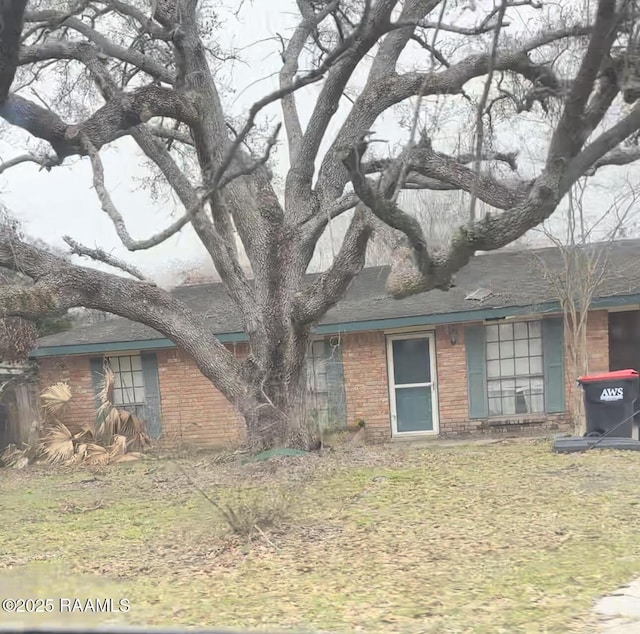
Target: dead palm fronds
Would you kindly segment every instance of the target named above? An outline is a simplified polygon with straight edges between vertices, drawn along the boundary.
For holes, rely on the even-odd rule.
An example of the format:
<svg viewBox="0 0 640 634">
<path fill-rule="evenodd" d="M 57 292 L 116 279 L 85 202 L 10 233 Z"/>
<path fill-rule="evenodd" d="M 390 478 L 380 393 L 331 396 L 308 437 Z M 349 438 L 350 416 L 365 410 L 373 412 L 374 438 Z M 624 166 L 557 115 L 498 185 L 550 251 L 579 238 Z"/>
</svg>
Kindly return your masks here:
<svg viewBox="0 0 640 634">
<path fill-rule="evenodd" d="M 49 429 L 42 439 L 40 447 L 45 460 L 51 464 L 64 464 L 79 462 L 94 465 L 105 465 L 111 463 L 139 459 L 142 451 L 150 445 L 150 437 L 146 434 L 144 422 L 135 414 L 119 408 L 113 402 L 113 392 L 115 381 L 115 376 L 109 365 L 105 364 L 103 377 L 99 388 L 98 399 L 100 404 L 96 412 L 97 425 L 88 422 L 74 423 L 70 421 L 59 422 L 65 407 L 71 400 L 71 391 L 67 383 L 59 382 L 41 393 L 43 411 L 49 423 Z"/>
<path fill-rule="evenodd" d="M 87 446 L 85 462 L 90 465 L 107 465 L 110 461 L 110 455 L 108 450 L 104 447 L 94 443 L 93 443 Z"/>
<path fill-rule="evenodd" d="M 18 469 L 23 468 L 29 464 L 31 451 L 31 445 L 24 445 L 20 448 L 14 444 L 9 444 L 0 455 L 0 466 Z"/>
<path fill-rule="evenodd" d="M 57 419 L 59 414 L 63 411 L 72 398 L 72 393 L 68 384 L 64 382 L 59 382 L 44 390 L 40 395 L 42 408 L 46 418 L 52 420 Z"/>
<path fill-rule="evenodd" d="M 139 417 L 134 414 L 120 409 L 120 420 L 119 433 L 127 439 L 127 449 L 136 452 L 141 452 L 150 446 L 151 442 L 149 437 L 145 430 L 145 424 Z"/>
<path fill-rule="evenodd" d="M 66 425 L 59 423 L 49 429 L 42 440 L 42 452 L 47 463 L 54 464 L 60 464 L 72 462 L 75 458 L 76 452 L 74 441 L 74 436 Z"/>
<path fill-rule="evenodd" d="M 136 451 L 142 451 L 150 445 L 150 439 L 145 430 L 145 424 L 137 415 L 114 405 L 112 398 L 115 381 L 115 375 L 109 366 L 105 365 L 103 378 L 98 396 L 100 403 L 97 413 L 99 424 L 96 436 L 106 443 L 114 443 L 116 436 L 123 436 L 126 440 L 126 448 L 132 449 Z"/>
</svg>

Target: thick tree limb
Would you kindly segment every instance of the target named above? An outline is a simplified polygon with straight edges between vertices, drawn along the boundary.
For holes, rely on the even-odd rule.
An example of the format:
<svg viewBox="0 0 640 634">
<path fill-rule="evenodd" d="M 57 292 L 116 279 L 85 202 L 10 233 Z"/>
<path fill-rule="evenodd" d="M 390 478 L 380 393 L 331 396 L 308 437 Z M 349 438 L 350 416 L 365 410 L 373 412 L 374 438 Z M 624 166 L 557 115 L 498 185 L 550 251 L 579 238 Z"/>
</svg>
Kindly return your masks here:
<svg viewBox="0 0 640 634">
<path fill-rule="evenodd" d="M 154 16 L 165 28 L 176 28 L 175 46 L 177 67 L 181 69 L 179 75 L 179 84 L 192 95 L 198 107 L 198 116 L 190 127 L 204 187 L 207 192 L 215 192 L 209 198 L 211 212 L 217 234 L 231 254 L 235 249 L 235 228 L 250 258 L 256 256 L 257 245 L 265 235 L 261 225 L 260 205 L 251 181 L 260 180 L 261 187 L 270 188 L 264 178 L 260 179 L 255 175 L 250 179 L 239 178 L 230 183 L 221 196 L 224 200 L 217 196 L 219 185 L 231 164 L 244 156 L 240 147 L 253 125 L 251 113 L 244 128 L 233 141 L 229 140 L 224 110 L 199 33 L 199 25 L 196 16 L 196 1 L 184 0 L 179 12 L 179 25 L 175 20 L 175 14 L 172 3 L 158 2 Z M 253 104 L 256 108 L 253 119 L 263 106 Z"/>
<path fill-rule="evenodd" d="M 172 118 L 187 124 L 193 123 L 197 116 L 197 110 L 188 98 L 171 89 L 150 85 L 119 96 L 108 102 L 85 121 L 77 124 L 67 124 L 56 113 L 12 93 L 0 108 L 0 116 L 10 123 L 26 130 L 34 136 L 49 142 L 60 159 L 75 155 L 83 155 L 84 151 L 78 135 L 83 132 L 95 148 L 99 149 L 119 136 L 122 132 L 147 121 L 153 117 L 160 116 Z"/>
<path fill-rule="evenodd" d="M 568 187 L 606 155 L 611 152 L 621 143 L 635 132 L 640 129 L 640 102 L 634 106 L 629 114 L 609 129 L 605 131 L 583 149 L 568 165 L 563 191 L 568 191 Z"/>
<path fill-rule="evenodd" d="M 359 144 L 347 151 L 343 156 L 343 161 L 349 172 L 354 191 L 362 202 L 375 215 L 386 224 L 406 235 L 410 246 L 424 261 L 420 261 L 420 269 L 428 269 L 430 262 L 427 246 L 427 241 L 421 226 L 417 219 L 411 216 L 399 208 L 395 201 L 385 197 L 376 191 L 368 181 L 362 169 L 361 159 L 367 148 L 367 142 L 363 140 Z"/>
<path fill-rule="evenodd" d="M 409 173 L 414 172 L 423 177 L 436 180 L 455 187 L 468 193 L 474 192 L 479 199 L 498 209 L 507 209 L 514 206 L 520 202 L 531 184 L 521 180 L 517 188 L 499 182 L 491 176 L 482 173 L 478 174 L 458 161 L 436 154 L 431 148 L 429 143 L 423 141 L 412 150 L 409 157 Z"/>
<path fill-rule="evenodd" d="M 32 318 L 45 315 L 52 312 L 82 306 L 112 313 L 146 325 L 160 332 L 192 356 L 201 372 L 206 376 L 229 398 L 239 399 L 245 395 L 245 385 L 242 379 L 239 364 L 211 332 L 209 325 L 183 304 L 157 286 L 70 264 L 61 258 L 45 252 L 18 239 L 12 231 L 0 228 L 0 266 L 23 272 L 36 282 L 33 286 L 25 288 L 10 286 L 0 286 L 0 316 L 17 316 Z"/>
<path fill-rule="evenodd" d="M 343 148 L 354 146 L 363 131 L 371 129 L 378 117 L 389 108 L 411 97 L 419 94 L 425 97 L 433 95 L 459 94 L 468 81 L 486 74 L 489 68 L 490 54 L 473 54 L 443 70 L 428 73 L 412 72 L 399 75 L 389 70 L 389 63 L 374 62 L 365 88 L 357 99 L 332 145 L 325 155 L 320 168 L 316 189 L 324 205 L 329 205 L 342 194 L 350 177 L 340 158 Z M 509 71 L 519 74 L 535 84 L 558 90 L 563 84 L 549 67 L 532 62 L 528 56 L 529 52 L 556 41 L 590 33 L 590 27 L 580 25 L 553 31 L 546 31 L 523 43 L 522 48 L 516 51 L 499 50 L 495 58 L 493 67 L 495 71 Z M 320 214 L 314 221 L 321 223 L 327 222 Z"/>
<path fill-rule="evenodd" d="M 396 262 L 388 278 L 387 288 L 394 297 L 401 298 L 436 288 L 446 290 L 451 286 L 453 274 L 467 264 L 477 250 L 494 250 L 507 245 L 541 222 L 552 213 L 557 204 L 552 187 L 557 185 L 557 176 L 544 173 L 535 181 L 528 194 L 507 211 L 497 216 L 488 216 L 461 229 L 452 241 L 448 253 L 433 257 L 429 252 L 426 238 L 418 221 L 400 208 L 395 202 L 386 198 L 372 187 L 362 170 L 361 161 L 368 145 L 364 139 L 359 144 L 343 153 L 342 158 L 349 173 L 355 192 L 363 203 L 383 222 L 406 236 L 406 246 L 396 245 Z"/>
<path fill-rule="evenodd" d="M 453 157 L 441 152 L 432 151 L 433 155 L 438 158 L 464 165 L 478 161 L 492 161 L 505 163 L 512 171 L 517 171 L 517 152 L 509 152 L 507 153 L 501 152 L 486 151 L 482 150 L 477 158 L 474 153 L 463 153 Z M 394 161 L 394 159 L 379 159 L 366 162 L 362 166 L 364 174 L 371 174 L 383 171 L 389 167 Z M 424 141 L 422 145 L 424 148 Z"/>
<path fill-rule="evenodd" d="M 91 0 L 77 0 L 69 10 L 63 12 L 53 9 L 45 9 L 33 11 L 27 11 L 25 14 L 25 23 L 38 23 L 53 28 L 60 26 L 64 21 L 73 16 L 77 15 L 87 8 L 91 4 Z"/>
<path fill-rule="evenodd" d="M 153 16 L 147 16 L 135 6 L 119 0 L 94 0 L 98 3 L 110 7 L 116 12 L 120 14 L 134 19 L 138 24 L 140 29 L 144 32 L 149 34 L 155 39 L 167 41 L 171 40 L 173 33 L 154 22 Z"/>
<path fill-rule="evenodd" d="M 617 35 L 616 25 L 621 18 L 616 12 L 616 0 L 599 0 L 597 7 L 595 23 L 592 30 L 587 50 L 583 58 L 577 75 L 566 98 L 562 116 L 554 131 L 550 144 L 548 155 L 548 163 L 567 160 L 572 157 L 580 150 L 586 139 L 583 132 L 581 120 L 590 97 L 598 74 L 606 58 Z"/>
<path fill-rule="evenodd" d="M 328 270 L 318 275 L 314 282 L 296 296 L 294 312 L 294 320 L 301 325 L 315 324 L 329 309 L 336 305 L 346 292 L 353 279 L 358 275 L 364 266 L 367 248 L 373 229 L 367 219 L 365 210 L 361 207 L 356 209 L 354 216 L 346 233 L 339 251 Z"/>
<path fill-rule="evenodd" d="M 596 171 L 604 167 L 611 166 L 623 166 L 634 162 L 640 160 L 640 147 L 636 147 L 625 149 L 616 149 L 612 151 L 593 163 L 591 167 L 586 170 L 585 174 L 589 176 L 595 174 Z"/>
<path fill-rule="evenodd" d="M 27 0 L 4 0 L 0 5 L 0 107 L 4 102 L 8 95 L 17 68 L 21 34 L 23 21 Z"/>
<path fill-rule="evenodd" d="M 223 239 L 210 221 L 205 216 L 202 210 L 203 200 L 192 186 L 188 179 L 180 169 L 164 146 L 144 128 L 132 130 L 132 136 L 146 156 L 156 164 L 172 187 L 187 211 L 184 216 L 185 223 L 190 220 L 194 229 L 208 252 L 230 296 L 239 308 L 245 318 L 248 330 L 257 328 L 253 320 L 255 301 L 254 292 L 239 262 L 234 244 L 230 244 Z"/>
<path fill-rule="evenodd" d="M 176 141 L 185 145 L 191 146 L 195 145 L 189 132 L 184 132 L 178 129 L 172 129 L 159 125 L 148 125 L 148 128 L 153 135 L 159 138 Z"/>
<path fill-rule="evenodd" d="M 39 44 L 23 47 L 20 52 L 19 66 L 55 59 L 61 60 L 68 59 L 82 60 L 82 49 L 91 46 L 102 59 L 115 58 L 132 65 L 146 73 L 151 77 L 168 84 L 173 84 L 176 76 L 164 66 L 152 58 L 133 49 L 117 46 L 79 20 L 74 20 L 78 31 L 87 36 L 91 43 L 83 41 L 82 42 L 51 38 Z"/>
<path fill-rule="evenodd" d="M 267 106 L 275 101 L 279 101 L 302 88 L 318 81 L 346 55 L 350 55 L 352 50 L 367 22 L 368 10 L 371 0 L 365 0 L 365 9 L 362 24 L 326 57 L 318 67 L 286 83 L 277 90 L 257 101 L 251 106 L 245 124 L 236 136 L 226 153 L 224 158 L 214 174 L 210 187 L 216 189 L 235 157 L 238 150 L 255 124 L 256 116 Z M 310 126 L 316 124 L 312 115 Z M 300 160 L 304 162 L 304 157 L 301 153 Z M 383 4 L 390 0 L 384 0 Z"/>
<path fill-rule="evenodd" d="M 289 90 L 293 84 L 294 79 L 299 67 L 299 59 L 304 49 L 306 42 L 313 31 L 336 9 L 339 4 L 339 0 L 332 0 L 322 11 L 315 13 L 312 5 L 306 0 L 298 0 L 298 6 L 303 18 L 302 22 L 297 26 L 283 54 L 283 65 L 280 72 L 280 89 Z M 294 90 L 283 95 L 281 102 L 285 127 L 288 139 L 290 159 L 292 163 L 296 161 L 296 156 L 302 137 L 302 129 L 297 109 Z"/>
</svg>

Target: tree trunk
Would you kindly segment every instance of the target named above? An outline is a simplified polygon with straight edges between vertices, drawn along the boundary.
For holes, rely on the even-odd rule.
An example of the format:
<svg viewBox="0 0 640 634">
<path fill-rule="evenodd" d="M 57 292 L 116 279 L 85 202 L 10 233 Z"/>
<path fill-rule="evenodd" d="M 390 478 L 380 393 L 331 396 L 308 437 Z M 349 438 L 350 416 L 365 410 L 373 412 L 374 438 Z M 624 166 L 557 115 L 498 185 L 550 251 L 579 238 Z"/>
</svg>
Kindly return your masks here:
<svg viewBox="0 0 640 634">
<path fill-rule="evenodd" d="M 587 375 L 589 371 L 588 364 L 587 331 L 586 317 L 580 312 L 574 310 L 565 312 L 565 332 L 567 336 L 572 378 L 576 380 L 581 376 Z M 586 432 L 586 423 L 583 394 L 582 390 L 575 385 L 572 390 L 572 416 L 575 436 L 583 436 Z"/>
<path fill-rule="evenodd" d="M 267 329 L 270 336 L 250 336 L 250 355 L 245 363 L 244 370 L 249 389 L 250 398 L 241 400 L 235 404 L 246 420 L 247 440 L 250 449 L 260 449 L 283 446 L 308 450 L 315 444 L 315 432 L 307 415 L 306 400 L 306 359 L 311 337 L 310 328 L 293 328 L 289 320 L 284 320 L 285 328 L 272 325 Z"/>
<path fill-rule="evenodd" d="M 266 369 L 260 369 L 252 365 L 252 360 L 247 361 L 251 376 L 250 381 L 251 397 L 236 404 L 245 420 L 247 435 L 247 443 L 250 449 L 257 450 L 279 447 L 287 447 L 308 450 L 316 445 L 316 433 L 307 415 L 306 400 L 306 360 L 292 362 L 286 357 Z"/>
</svg>

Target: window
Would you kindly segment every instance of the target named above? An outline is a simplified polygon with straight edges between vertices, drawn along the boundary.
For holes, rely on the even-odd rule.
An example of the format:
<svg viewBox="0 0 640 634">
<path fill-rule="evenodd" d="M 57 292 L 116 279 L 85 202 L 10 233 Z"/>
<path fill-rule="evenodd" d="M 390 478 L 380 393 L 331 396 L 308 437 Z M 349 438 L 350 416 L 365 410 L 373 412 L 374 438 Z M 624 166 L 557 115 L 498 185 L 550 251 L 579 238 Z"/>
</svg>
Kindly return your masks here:
<svg viewBox="0 0 640 634">
<path fill-rule="evenodd" d="M 541 413 L 545 411 L 544 392 L 542 330 L 542 322 L 538 321 L 507 323 L 485 326 L 487 390 L 489 416 L 504 416 L 527 413 Z"/>
<path fill-rule="evenodd" d="M 134 410 L 145 406 L 145 387 L 140 354 L 131 356 L 116 356 L 108 358 L 108 362 L 114 374 L 114 384 L 113 397 L 114 405 Z"/>
<path fill-rule="evenodd" d="M 341 350 L 338 340 L 317 340 L 312 343 L 307 360 L 307 391 L 310 410 L 317 425 L 321 428 L 336 424 L 345 422 L 345 399 Z"/>
</svg>

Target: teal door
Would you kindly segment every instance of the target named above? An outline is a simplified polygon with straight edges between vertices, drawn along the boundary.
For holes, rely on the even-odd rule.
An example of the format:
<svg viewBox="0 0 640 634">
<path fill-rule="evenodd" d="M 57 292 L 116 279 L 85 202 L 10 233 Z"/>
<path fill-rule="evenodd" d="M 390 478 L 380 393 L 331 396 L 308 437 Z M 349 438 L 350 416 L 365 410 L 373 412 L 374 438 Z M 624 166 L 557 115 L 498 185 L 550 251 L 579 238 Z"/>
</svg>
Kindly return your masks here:
<svg viewBox="0 0 640 634">
<path fill-rule="evenodd" d="M 438 434 L 438 410 L 436 389 L 434 356 L 435 352 L 434 338 L 431 333 L 396 335 L 388 337 L 387 345 L 392 433 L 395 436 L 406 434 Z"/>
</svg>

